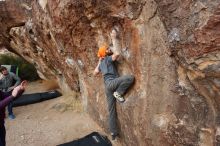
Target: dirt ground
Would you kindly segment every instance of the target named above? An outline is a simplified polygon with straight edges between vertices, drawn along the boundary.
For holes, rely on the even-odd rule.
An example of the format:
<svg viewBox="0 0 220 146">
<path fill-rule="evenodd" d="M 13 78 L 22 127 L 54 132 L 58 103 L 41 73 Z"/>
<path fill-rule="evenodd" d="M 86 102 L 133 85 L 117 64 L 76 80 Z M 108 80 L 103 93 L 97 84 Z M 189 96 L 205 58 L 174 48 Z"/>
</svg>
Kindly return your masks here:
<svg viewBox="0 0 220 146">
<path fill-rule="evenodd" d="M 73 100 L 72 95 L 64 95 L 68 97 L 61 97 L 54 99 L 35 104 L 24 106 L 14 108 L 14 113 L 16 117 L 14 120 L 9 120 L 6 116 L 6 138 L 7 146 L 53 146 L 74 140 L 75 139 L 80 138 L 94 131 L 100 132 L 101 134 L 106 135 L 103 131 L 82 109 L 79 102 L 72 102 L 71 106 L 65 104 Z M 58 87 L 51 81 L 47 82 L 37 81 L 39 82 L 29 83 L 26 93 L 30 93 L 47 91 Z M 118 142 L 114 142 L 113 146 L 119 146 Z"/>
</svg>

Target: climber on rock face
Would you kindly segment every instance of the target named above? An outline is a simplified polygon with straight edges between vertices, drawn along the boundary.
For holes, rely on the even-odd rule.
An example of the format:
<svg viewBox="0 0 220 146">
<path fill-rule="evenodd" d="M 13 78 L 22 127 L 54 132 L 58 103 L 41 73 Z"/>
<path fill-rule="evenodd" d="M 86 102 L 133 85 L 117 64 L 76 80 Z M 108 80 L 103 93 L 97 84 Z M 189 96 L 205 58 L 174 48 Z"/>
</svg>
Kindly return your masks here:
<svg viewBox="0 0 220 146">
<path fill-rule="evenodd" d="M 111 33 L 112 45 L 108 46 L 104 45 L 103 46 L 99 48 L 98 53 L 99 60 L 98 64 L 95 69 L 93 74 L 96 75 L 101 72 L 104 78 L 105 88 L 105 90 L 107 98 L 109 114 L 109 123 L 110 131 L 112 136 L 112 140 L 113 140 L 118 136 L 119 136 L 117 124 L 116 119 L 116 99 L 121 103 L 125 101 L 124 97 L 123 96 L 126 92 L 128 88 L 132 85 L 134 81 L 134 77 L 133 75 L 129 75 L 119 76 L 115 63 L 119 57 L 121 49 L 120 46 L 120 42 L 118 37 L 118 33 L 117 29 L 113 29 Z"/>
</svg>

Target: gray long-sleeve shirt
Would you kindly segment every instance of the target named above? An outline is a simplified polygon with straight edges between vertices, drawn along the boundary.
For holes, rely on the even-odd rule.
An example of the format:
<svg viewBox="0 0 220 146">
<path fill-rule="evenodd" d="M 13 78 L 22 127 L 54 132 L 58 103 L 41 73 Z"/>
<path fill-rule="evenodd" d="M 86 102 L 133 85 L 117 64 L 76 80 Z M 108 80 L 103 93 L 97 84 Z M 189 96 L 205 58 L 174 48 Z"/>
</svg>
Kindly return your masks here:
<svg viewBox="0 0 220 146">
<path fill-rule="evenodd" d="M 3 76 L 0 80 L 0 90 L 4 92 L 9 92 L 11 90 L 13 89 L 10 89 L 10 87 L 15 86 L 15 87 L 19 85 L 21 81 L 19 77 L 13 73 L 9 72 L 7 75 L 3 75 Z M 16 81 L 15 84 L 13 84 L 14 80 Z"/>
</svg>

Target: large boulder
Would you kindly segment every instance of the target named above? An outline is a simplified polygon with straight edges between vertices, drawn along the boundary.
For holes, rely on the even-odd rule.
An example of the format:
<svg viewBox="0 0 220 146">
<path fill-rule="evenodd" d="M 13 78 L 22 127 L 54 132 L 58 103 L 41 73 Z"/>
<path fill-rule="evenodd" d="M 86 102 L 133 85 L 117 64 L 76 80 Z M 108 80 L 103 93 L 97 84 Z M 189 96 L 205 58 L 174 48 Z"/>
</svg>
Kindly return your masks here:
<svg viewBox="0 0 220 146">
<path fill-rule="evenodd" d="M 126 102 L 122 104 L 117 104 L 118 119 L 122 137 L 121 142 L 127 146 L 168 146 L 172 145 L 181 146 L 186 145 L 201 146 L 218 145 L 220 140 L 220 72 L 219 68 L 220 64 L 220 32 L 220 0 L 188 0 L 184 1 L 160 0 L 80 0 L 67 0 L 63 1 L 57 0 L 1 0 L 0 5 L 0 45 L 7 47 L 35 65 L 41 77 L 47 79 L 56 78 L 59 82 L 63 91 L 75 90 L 81 92 L 82 101 L 84 108 L 98 124 L 108 131 L 107 120 L 108 116 L 102 76 L 93 77 L 92 73 L 98 61 L 96 54 L 98 47 L 105 43 L 112 43 L 109 34 L 114 25 L 119 28 L 122 51 L 122 57 L 119 62 L 119 74 L 135 74 L 135 84 L 126 95 Z"/>
</svg>

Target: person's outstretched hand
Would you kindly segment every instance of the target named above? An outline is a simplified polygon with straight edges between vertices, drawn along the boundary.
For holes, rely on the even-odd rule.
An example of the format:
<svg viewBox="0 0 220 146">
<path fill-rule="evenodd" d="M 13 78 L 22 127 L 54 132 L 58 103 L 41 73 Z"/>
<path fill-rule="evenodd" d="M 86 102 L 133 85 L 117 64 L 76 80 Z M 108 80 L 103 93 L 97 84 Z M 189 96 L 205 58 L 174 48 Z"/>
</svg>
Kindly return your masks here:
<svg viewBox="0 0 220 146">
<path fill-rule="evenodd" d="M 27 81 L 22 81 L 21 84 L 14 88 L 12 92 L 12 96 L 16 98 L 17 97 L 21 95 L 25 90 L 25 87 L 27 83 Z"/>
</svg>

